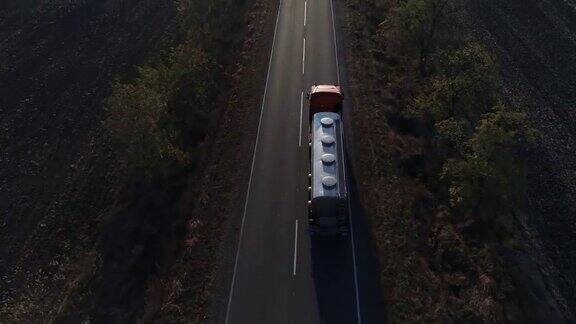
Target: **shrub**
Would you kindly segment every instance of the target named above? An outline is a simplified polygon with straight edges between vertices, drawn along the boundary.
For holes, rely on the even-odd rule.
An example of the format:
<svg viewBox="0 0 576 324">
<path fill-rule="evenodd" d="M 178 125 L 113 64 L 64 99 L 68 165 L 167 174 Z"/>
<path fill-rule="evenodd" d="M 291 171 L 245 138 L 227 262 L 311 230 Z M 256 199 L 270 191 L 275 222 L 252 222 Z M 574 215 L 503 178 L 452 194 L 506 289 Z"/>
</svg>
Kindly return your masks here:
<svg viewBox="0 0 576 324">
<path fill-rule="evenodd" d="M 167 108 L 166 97 L 162 94 L 147 86 L 140 78 L 135 84 L 124 84 L 118 83 L 114 84 L 112 96 L 107 100 L 108 116 L 104 123 L 120 150 L 119 156 L 133 173 L 147 177 L 152 176 L 152 170 L 159 169 L 174 158 L 173 154 L 179 155 L 177 151 L 171 144 L 170 134 L 164 129 L 163 125 L 167 117 Z"/>
<path fill-rule="evenodd" d="M 187 166 L 194 157 L 192 152 L 205 135 L 208 118 L 215 105 L 216 77 L 217 67 L 204 51 L 192 43 L 185 43 L 174 50 L 168 57 L 166 62 L 155 67 L 149 66 L 138 69 L 138 76 L 134 81 L 126 83 L 116 82 L 112 88 L 112 95 L 106 100 L 107 114 L 104 123 L 118 147 L 118 158 L 126 165 L 128 173 L 135 179 L 150 179 L 157 174 L 166 174 Z"/>
</svg>

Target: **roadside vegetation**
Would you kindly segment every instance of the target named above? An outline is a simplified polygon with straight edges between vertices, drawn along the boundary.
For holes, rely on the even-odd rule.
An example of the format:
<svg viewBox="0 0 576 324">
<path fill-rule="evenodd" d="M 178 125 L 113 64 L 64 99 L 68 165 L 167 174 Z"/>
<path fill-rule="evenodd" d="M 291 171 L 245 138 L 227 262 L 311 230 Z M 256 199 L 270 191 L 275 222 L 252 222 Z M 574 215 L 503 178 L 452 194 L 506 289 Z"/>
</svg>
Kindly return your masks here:
<svg viewBox="0 0 576 324">
<path fill-rule="evenodd" d="M 191 160 L 196 156 L 194 150 L 205 134 L 210 115 L 217 103 L 217 79 L 219 70 L 213 59 L 193 41 L 178 47 L 168 55 L 167 62 L 138 68 L 136 79 L 125 82 L 114 82 L 111 96 L 106 101 L 107 114 L 104 125 L 111 135 L 117 147 L 118 157 L 133 181 L 151 180 L 155 176 L 166 177 L 191 165 Z"/>
<path fill-rule="evenodd" d="M 175 44 L 156 55 L 143 66 L 137 67 L 134 75 L 113 82 L 112 93 L 105 101 L 106 116 L 104 124 L 116 146 L 117 156 L 132 181 L 151 181 L 154 177 L 167 178 L 184 170 L 189 171 L 194 169 L 198 161 L 198 146 L 204 140 L 215 110 L 223 101 L 222 94 L 226 92 L 231 83 L 225 77 L 225 65 L 235 61 L 228 51 L 240 48 L 244 40 L 243 35 L 246 31 L 245 22 L 249 1 L 233 5 L 229 0 L 214 0 L 205 2 L 185 1 L 174 1 L 179 27 L 175 36 L 176 40 Z M 226 23 L 221 23 L 222 17 L 226 17 Z"/>
<path fill-rule="evenodd" d="M 355 149 L 363 199 L 372 225 L 381 267 L 382 288 L 389 319 L 393 322 L 452 321 L 485 321 L 489 322 L 516 321 L 523 319 L 511 280 L 502 265 L 500 247 L 515 245 L 511 224 L 516 214 L 523 209 L 526 189 L 524 157 L 535 141 L 537 133 L 529 127 L 522 107 L 509 107 L 502 96 L 493 56 L 467 33 L 461 20 L 462 2 L 452 0 L 347 0 L 344 12 L 347 35 L 354 135 Z"/>
<path fill-rule="evenodd" d="M 248 1 L 238 3 L 227 0 L 215 0 L 210 2 L 176 1 L 183 33 L 179 35 L 180 43 L 161 53 L 135 71 L 135 75 L 116 80 L 112 85 L 111 95 L 104 101 L 106 115 L 103 124 L 113 142 L 116 159 L 126 178 L 126 194 L 118 201 L 116 215 L 104 229 L 101 250 L 103 261 L 93 291 L 97 309 L 89 310 L 95 320 L 132 320 L 180 322 L 200 322 L 210 314 L 207 303 L 217 262 L 216 254 L 223 223 L 231 212 L 216 215 L 208 210 L 212 207 L 222 208 L 233 186 L 212 173 L 217 172 L 233 181 L 242 169 L 231 167 L 244 136 L 237 134 L 247 131 L 241 127 L 255 106 L 249 99 L 245 105 L 234 101 L 240 88 L 239 81 L 243 68 L 251 68 L 246 74 L 246 85 L 252 97 L 256 98 L 261 61 L 247 56 L 255 53 L 254 43 L 266 27 L 264 17 L 271 8 L 266 1 Z M 209 199 L 210 195 L 221 196 L 216 207 Z M 228 162 L 216 161 L 225 155 Z M 213 149 L 214 145 L 223 146 L 224 150 Z M 128 290 L 118 294 L 118 286 Z M 239 49 L 243 55 L 233 56 Z"/>
<path fill-rule="evenodd" d="M 13 226 L 28 224 L 36 231 L 4 232 L 6 241 L 24 241 L 22 251 L 10 251 L 0 256 L 0 274 L 7 279 L 0 287 L 0 318 L 0 322 L 32 322 L 38 319 L 60 322 L 203 322 L 210 311 L 207 302 L 212 287 L 222 233 L 247 166 L 242 158 L 250 149 L 263 76 L 275 3 L 267 0 L 234 1 L 230 0 L 191 1 L 187 0 L 74 1 L 64 4 L 43 4 L 33 0 L 34 10 L 14 1 L 0 7 L 0 16 L 15 24 L 22 24 L 24 32 L 13 31 L 15 35 L 30 33 L 50 46 L 53 42 L 74 55 L 88 71 L 77 75 L 65 74 L 71 68 L 59 52 L 34 59 L 33 65 L 39 69 L 50 67 L 52 97 L 66 96 L 80 115 L 65 118 L 75 131 L 68 134 L 54 133 L 60 150 L 67 154 L 83 146 L 75 142 L 73 135 L 80 136 L 90 152 L 62 172 L 68 177 L 70 173 L 80 180 L 56 182 L 47 195 L 57 195 L 60 201 L 36 209 L 47 208 L 55 217 L 26 221 L 16 215 L 8 219 Z M 47 21 L 63 35 L 80 30 L 83 36 L 62 41 L 34 33 L 43 28 L 26 28 L 34 20 Z M 19 72 L 16 64 L 13 72 L 0 70 L 1 80 Z M 91 95 L 92 107 L 83 106 L 82 95 Z M 32 101 L 17 98 L 16 91 L 7 103 Z M 67 213 L 53 212 L 59 205 L 67 207 Z M 70 88 L 58 89 L 58 84 L 73 83 Z M 135 58 L 125 54 L 132 44 Z M 103 57 L 105 51 L 113 52 L 117 56 Z M 87 21 L 88 26 L 78 27 L 78 21 Z M 91 84 L 92 73 L 101 78 Z M 83 125 L 75 129 L 77 120 L 86 121 Z M 56 118 L 65 109 L 49 114 Z M 22 96 L 31 96 L 21 89 Z M 20 208 L 14 203 L 8 208 Z"/>
</svg>

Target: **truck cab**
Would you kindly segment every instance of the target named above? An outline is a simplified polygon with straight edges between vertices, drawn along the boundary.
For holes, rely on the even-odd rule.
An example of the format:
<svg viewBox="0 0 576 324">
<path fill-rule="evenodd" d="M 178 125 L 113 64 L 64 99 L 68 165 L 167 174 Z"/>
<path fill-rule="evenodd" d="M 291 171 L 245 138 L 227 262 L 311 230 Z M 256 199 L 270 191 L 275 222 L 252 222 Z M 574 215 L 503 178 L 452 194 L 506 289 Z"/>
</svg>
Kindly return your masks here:
<svg viewBox="0 0 576 324">
<path fill-rule="evenodd" d="M 314 115 L 319 112 L 332 112 L 340 114 L 342 109 L 343 95 L 340 86 L 334 85 L 315 85 L 312 86 L 308 95 L 310 111 L 309 114 L 311 120 Z"/>
</svg>

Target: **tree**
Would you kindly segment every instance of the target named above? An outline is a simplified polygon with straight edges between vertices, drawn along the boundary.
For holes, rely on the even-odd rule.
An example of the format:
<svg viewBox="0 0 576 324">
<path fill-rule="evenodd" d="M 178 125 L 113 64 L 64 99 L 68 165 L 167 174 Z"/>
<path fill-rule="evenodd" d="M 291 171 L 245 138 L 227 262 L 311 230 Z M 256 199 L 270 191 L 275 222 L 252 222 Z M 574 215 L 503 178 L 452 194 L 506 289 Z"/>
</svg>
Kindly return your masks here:
<svg viewBox="0 0 576 324">
<path fill-rule="evenodd" d="M 422 76 L 427 76 L 429 73 L 429 64 L 430 58 L 439 47 L 441 41 L 447 39 L 455 20 L 454 14 L 456 10 L 455 0 L 407 0 L 398 2 L 398 6 L 395 11 L 396 18 L 404 35 L 416 48 L 418 52 L 419 62 L 419 71 Z"/>
<path fill-rule="evenodd" d="M 439 122 L 435 124 L 435 129 L 438 136 L 438 140 L 449 147 L 453 148 L 453 150 L 456 154 L 461 155 L 466 149 L 466 143 L 472 134 L 472 130 L 469 126 L 467 122 L 462 119 L 452 117 L 445 120 Z M 451 157 L 454 154 L 450 154 Z"/>
<path fill-rule="evenodd" d="M 498 106 L 491 112 L 482 117 L 474 134 L 466 143 L 467 151 L 463 156 L 449 159 L 443 168 L 442 178 L 449 182 L 450 199 L 452 206 L 462 211 L 464 215 L 476 216 L 485 221 L 493 221 L 495 216 L 508 214 L 521 203 L 524 196 L 525 186 L 525 171 L 523 165 L 523 156 L 535 141 L 536 133 L 528 124 L 524 113 L 505 110 L 502 106 Z"/>
<path fill-rule="evenodd" d="M 493 59 L 489 53 L 476 43 L 468 43 L 466 46 L 453 52 L 445 52 L 439 65 L 440 72 L 432 81 L 429 93 L 429 103 L 435 121 L 439 121 L 453 117 L 462 118 L 469 122 L 471 126 L 475 126 L 481 115 L 487 112 L 498 103 L 498 81 L 495 76 L 494 63 Z"/>
</svg>

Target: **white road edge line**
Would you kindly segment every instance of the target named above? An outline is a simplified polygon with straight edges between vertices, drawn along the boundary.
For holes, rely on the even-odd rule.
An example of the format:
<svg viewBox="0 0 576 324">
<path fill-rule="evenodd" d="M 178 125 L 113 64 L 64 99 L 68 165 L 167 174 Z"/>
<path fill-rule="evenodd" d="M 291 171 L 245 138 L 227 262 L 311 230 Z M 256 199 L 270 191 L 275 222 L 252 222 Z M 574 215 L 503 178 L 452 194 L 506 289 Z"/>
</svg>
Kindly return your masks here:
<svg viewBox="0 0 576 324">
<path fill-rule="evenodd" d="M 354 233 L 354 229 L 351 215 L 352 213 L 350 205 L 350 202 L 348 202 L 349 215 L 350 229 L 351 237 L 352 251 L 354 262 L 354 278 L 356 290 L 357 315 L 358 319 L 358 324 L 362 324 L 362 320 L 360 308 L 360 302 L 358 284 L 358 279 L 356 261 L 355 246 Z"/>
<path fill-rule="evenodd" d="M 304 27 L 306 26 L 307 18 L 307 1 L 305 1 L 304 16 Z"/>
<path fill-rule="evenodd" d="M 270 74 L 272 59 L 273 59 L 276 36 L 280 14 L 282 6 L 282 0 L 281 0 L 278 6 L 277 18 L 276 19 L 273 40 L 270 55 L 268 68 L 264 92 L 262 99 L 261 109 L 259 118 L 257 134 L 253 155 L 249 180 L 246 196 L 240 232 L 235 259 L 234 271 L 228 300 L 225 322 L 227 324 L 229 320 L 232 298 L 233 296 L 237 271 L 241 243 L 243 235 L 245 222 L 248 203 L 250 195 L 251 185 L 255 162 L 255 159 L 259 141 L 260 130 L 267 92 Z"/>
<path fill-rule="evenodd" d="M 294 251 L 293 270 L 293 276 L 297 275 L 296 274 L 297 260 L 297 251 L 298 233 L 298 220 L 296 220 L 295 227 L 295 234 L 294 247 Z"/>
<path fill-rule="evenodd" d="M 299 147 L 301 147 L 302 137 L 302 126 L 303 108 L 303 92 L 301 92 L 301 100 L 300 115 L 299 132 Z"/>
<path fill-rule="evenodd" d="M 306 39 L 304 36 L 303 41 L 303 47 L 302 64 L 302 75 L 306 74 L 305 73 L 305 67 L 306 49 Z"/>
<path fill-rule="evenodd" d="M 353 223 L 352 218 L 352 212 L 350 204 L 350 200 L 348 200 L 348 206 L 350 229 L 350 235 L 351 239 L 352 251 L 354 274 L 354 279 L 356 299 L 357 314 L 358 324 L 362 324 L 362 320 L 360 308 L 360 302 L 358 280 L 358 273 L 357 269 L 355 248 L 354 231 Z M 332 20 L 333 34 L 335 55 L 336 59 L 337 73 L 338 84 L 340 84 L 340 79 L 339 64 L 337 43 L 335 23 L 333 1 L 334 0 L 330 0 Z M 344 151 L 343 153 L 343 157 L 344 179 L 347 179 L 345 158 Z M 346 192 L 348 195 L 348 182 L 345 183 Z M 343 136 L 343 130 L 341 133 L 341 142 L 344 143 Z"/>
<path fill-rule="evenodd" d="M 340 84 L 340 75 L 339 66 L 338 62 L 339 62 L 338 56 L 337 43 L 335 24 L 334 13 L 333 5 L 333 1 L 331 0 L 330 1 L 331 10 L 332 20 L 333 32 L 334 46 L 336 62 L 337 72 L 337 76 L 338 84 Z"/>
</svg>

